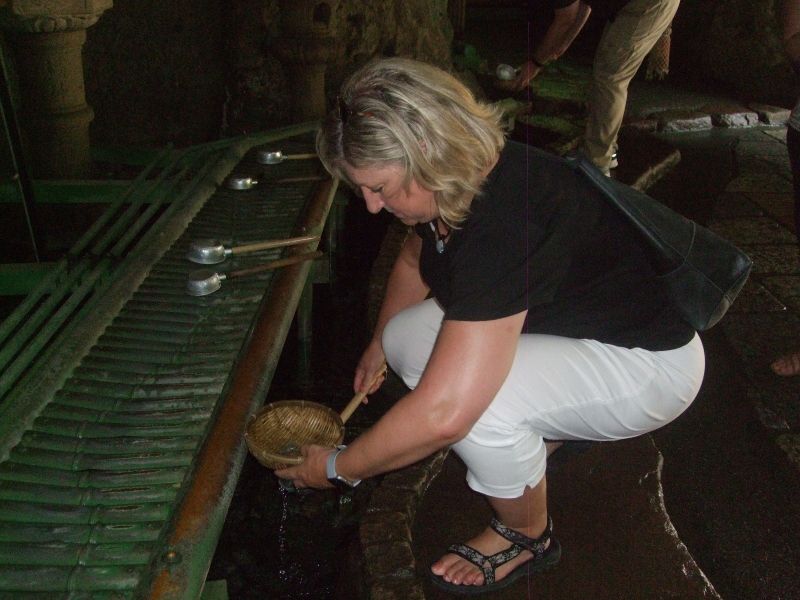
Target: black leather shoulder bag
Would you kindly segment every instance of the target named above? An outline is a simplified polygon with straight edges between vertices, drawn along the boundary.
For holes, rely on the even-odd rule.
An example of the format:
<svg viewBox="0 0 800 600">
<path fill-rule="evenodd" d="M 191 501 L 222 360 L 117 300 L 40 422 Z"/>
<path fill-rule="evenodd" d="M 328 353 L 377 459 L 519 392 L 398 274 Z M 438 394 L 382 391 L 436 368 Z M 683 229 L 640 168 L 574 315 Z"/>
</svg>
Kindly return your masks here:
<svg viewBox="0 0 800 600">
<path fill-rule="evenodd" d="M 667 295 L 688 323 L 698 331 L 707 330 L 719 322 L 744 286 L 752 266 L 752 259 L 728 241 L 691 220 L 682 216 L 645 194 L 605 176 L 582 154 L 573 154 L 566 158 L 569 164 L 603 193 L 606 199 L 630 221 L 653 249 L 654 266 L 664 284 Z"/>
</svg>

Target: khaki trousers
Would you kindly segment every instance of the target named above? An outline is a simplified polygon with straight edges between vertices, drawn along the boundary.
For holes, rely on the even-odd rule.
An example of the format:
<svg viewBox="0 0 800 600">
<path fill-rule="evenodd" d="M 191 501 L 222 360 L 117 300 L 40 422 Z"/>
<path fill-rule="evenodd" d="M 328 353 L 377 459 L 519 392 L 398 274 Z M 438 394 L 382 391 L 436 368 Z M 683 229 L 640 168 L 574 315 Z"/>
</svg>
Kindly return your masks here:
<svg viewBox="0 0 800 600">
<path fill-rule="evenodd" d="M 617 137 L 622 123 L 626 105 L 629 84 L 647 55 L 664 32 L 670 26 L 681 0 L 631 0 L 619 12 L 614 19 L 606 25 L 594 57 L 592 86 L 589 98 L 589 112 L 585 134 L 584 151 L 594 164 L 607 171 L 616 148 Z"/>
</svg>

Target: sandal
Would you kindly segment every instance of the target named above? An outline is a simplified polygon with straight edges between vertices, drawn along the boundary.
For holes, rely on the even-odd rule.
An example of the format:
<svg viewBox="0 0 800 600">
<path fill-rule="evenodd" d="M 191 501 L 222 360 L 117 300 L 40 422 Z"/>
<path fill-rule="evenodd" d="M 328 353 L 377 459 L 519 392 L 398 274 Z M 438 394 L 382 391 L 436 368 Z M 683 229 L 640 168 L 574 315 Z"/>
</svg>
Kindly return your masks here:
<svg viewBox="0 0 800 600">
<path fill-rule="evenodd" d="M 561 555 L 560 543 L 552 535 L 552 519 L 548 516 L 548 524 L 541 536 L 535 539 L 526 536 L 505 526 L 494 517 L 490 525 L 493 530 L 512 544 L 508 549 L 489 556 L 484 555 L 468 545 L 461 543 L 451 545 L 446 552 L 456 554 L 478 567 L 484 575 L 484 585 L 470 585 L 454 584 L 446 581 L 440 576 L 430 572 L 433 584 L 442 589 L 455 594 L 474 595 L 492 592 L 506 587 L 521 577 L 526 576 L 549 569 L 559 562 Z M 532 559 L 524 562 L 499 581 L 495 581 L 495 573 L 497 568 L 518 556 L 524 550 L 529 550 L 533 555 Z M 550 545 L 545 547 L 549 539 Z"/>
</svg>

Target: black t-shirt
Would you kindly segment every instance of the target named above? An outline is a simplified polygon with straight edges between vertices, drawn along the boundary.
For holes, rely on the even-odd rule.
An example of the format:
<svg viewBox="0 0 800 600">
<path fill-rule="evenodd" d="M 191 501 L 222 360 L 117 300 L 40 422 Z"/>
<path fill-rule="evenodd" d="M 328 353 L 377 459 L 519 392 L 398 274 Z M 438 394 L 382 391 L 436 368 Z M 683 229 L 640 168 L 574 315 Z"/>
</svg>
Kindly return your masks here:
<svg viewBox="0 0 800 600">
<path fill-rule="evenodd" d="M 459 229 L 452 230 L 443 254 L 438 253 L 431 224 L 419 224 L 414 229 L 423 240 L 420 267 L 422 277 L 445 312 L 445 319 L 475 321 L 498 319 L 528 310 L 523 332 L 544 333 L 574 338 L 587 338 L 621 346 L 660 350 L 677 348 L 688 342 L 695 333 L 667 302 L 636 231 L 605 201 L 604 197 L 562 159 L 526 145 L 509 141 L 484 185 L 482 193 L 473 200 L 470 214 Z"/>
</svg>

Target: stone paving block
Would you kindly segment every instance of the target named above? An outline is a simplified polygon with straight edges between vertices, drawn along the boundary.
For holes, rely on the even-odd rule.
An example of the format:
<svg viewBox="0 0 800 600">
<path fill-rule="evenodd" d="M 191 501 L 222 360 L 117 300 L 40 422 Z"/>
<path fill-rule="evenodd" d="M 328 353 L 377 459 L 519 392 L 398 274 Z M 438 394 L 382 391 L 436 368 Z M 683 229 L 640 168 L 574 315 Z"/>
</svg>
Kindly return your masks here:
<svg viewBox="0 0 800 600">
<path fill-rule="evenodd" d="M 791 182 L 777 173 L 768 172 L 762 173 L 754 173 L 750 172 L 741 174 L 730 181 L 726 187 L 725 191 L 730 192 L 745 192 L 760 193 L 766 191 L 773 193 L 792 193 L 792 186 Z"/>
<path fill-rule="evenodd" d="M 406 490 L 399 490 L 381 485 L 373 493 L 366 514 L 382 512 L 399 513 L 407 516 L 409 520 L 413 520 L 418 498 L 416 495 Z"/>
<path fill-rule="evenodd" d="M 406 541 L 411 540 L 410 527 L 410 520 L 407 514 L 396 512 L 374 512 L 366 515 L 362 518 L 359 529 L 360 542 L 365 547 L 389 542 Z"/>
<path fill-rule="evenodd" d="M 777 437 L 777 444 L 784 450 L 791 461 L 800 469 L 800 434 L 785 434 Z"/>
<path fill-rule="evenodd" d="M 370 587 L 368 596 L 369 600 L 425 600 L 424 592 L 415 580 L 391 578 L 387 578 L 379 581 Z"/>
<path fill-rule="evenodd" d="M 786 125 L 791 113 L 790 109 L 761 103 L 751 103 L 747 106 L 757 113 L 761 121 L 769 125 L 779 126 Z"/>
<path fill-rule="evenodd" d="M 763 277 L 762 281 L 765 287 L 772 293 L 791 310 L 800 312 L 800 275 L 796 275 L 771 276 Z M 800 327 L 795 333 L 800 335 Z"/>
<path fill-rule="evenodd" d="M 737 160 L 737 164 L 742 166 L 743 169 L 748 169 L 747 161 L 754 159 L 759 159 L 763 160 L 767 157 L 788 157 L 786 146 L 774 141 L 770 141 L 766 137 L 761 140 L 740 141 L 736 144 L 735 149 Z"/>
<path fill-rule="evenodd" d="M 751 127 L 755 126 L 759 124 L 759 117 L 756 112 L 749 110 L 742 106 L 729 104 L 709 104 L 700 108 L 699 111 L 707 113 L 711 115 L 712 123 L 718 127 L 732 128 Z"/>
<path fill-rule="evenodd" d="M 798 275 L 800 280 L 800 257 L 797 246 L 793 244 L 755 244 L 747 247 L 746 251 L 754 261 L 751 277 L 754 275 L 775 274 L 793 274 Z"/>
<path fill-rule="evenodd" d="M 746 194 L 739 192 L 726 192 L 714 198 L 713 207 L 713 219 L 721 219 L 735 217 L 747 217 L 762 216 L 764 213 L 760 206 L 749 198 Z"/>
<path fill-rule="evenodd" d="M 753 405 L 760 421 L 763 426 L 768 429 L 778 431 L 785 431 L 790 429 L 789 425 L 785 418 L 769 407 L 759 398 L 759 394 L 748 394 L 748 399 Z M 748 390 L 749 392 L 756 390 Z"/>
<path fill-rule="evenodd" d="M 413 577 L 415 570 L 414 556 L 409 541 L 398 541 L 363 548 L 365 563 L 369 581 L 373 582 L 379 578 L 394 577 Z"/>
<path fill-rule="evenodd" d="M 785 192 L 781 193 L 763 192 L 747 192 L 747 196 L 749 197 L 764 210 L 764 212 L 775 219 L 786 228 L 793 231 L 795 227 L 794 214 L 794 199 L 793 195 Z"/>
<path fill-rule="evenodd" d="M 621 131 L 628 130 L 634 130 L 640 132 L 646 132 L 650 133 L 658 131 L 659 124 L 658 120 L 654 118 L 638 117 L 623 122 Z"/>
<path fill-rule="evenodd" d="M 649 117 L 657 119 L 659 124 L 659 130 L 663 132 L 697 131 L 712 129 L 713 125 L 711 115 L 697 111 L 681 110 L 675 110 L 669 110 L 649 115 Z"/>
<path fill-rule="evenodd" d="M 792 243 L 796 237 L 787 229 L 769 217 L 752 217 L 748 218 L 732 218 L 712 222 L 709 228 L 738 246 L 761 243 Z"/>
<path fill-rule="evenodd" d="M 786 130 L 785 126 L 780 128 L 770 129 L 764 129 L 763 132 L 766 135 L 780 141 L 784 143 L 786 142 Z"/>
<path fill-rule="evenodd" d="M 741 291 L 732 305 L 729 309 L 728 315 L 739 313 L 768 312 L 782 312 L 786 310 L 786 306 L 762 284 L 755 278 L 751 277 Z"/>
</svg>

